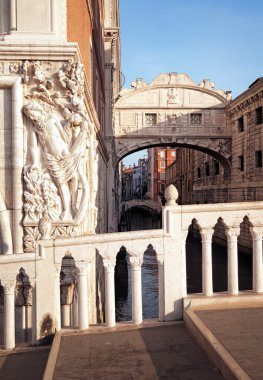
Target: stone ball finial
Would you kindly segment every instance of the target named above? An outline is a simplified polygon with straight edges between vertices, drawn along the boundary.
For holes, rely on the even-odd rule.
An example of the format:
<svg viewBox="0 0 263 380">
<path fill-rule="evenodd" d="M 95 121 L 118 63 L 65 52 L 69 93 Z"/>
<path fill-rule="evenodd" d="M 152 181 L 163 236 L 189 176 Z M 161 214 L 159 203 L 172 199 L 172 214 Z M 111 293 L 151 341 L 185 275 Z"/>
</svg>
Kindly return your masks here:
<svg viewBox="0 0 263 380">
<path fill-rule="evenodd" d="M 41 237 L 42 240 L 47 239 L 51 239 L 51 232 L 52 226 L 51 221 L 47 213 L 45 212 L 44 211 L 44 216 L 39 220 L 38 227 Z"/>
<path fill-rule="evenodd" d="M 173 184 L 170 184 L 166 189 L 164 194 L 166 202 L 166 205 L 170 206 L 177 205 L 176 201 L 178 198 L 178 192 L 176 188 Z"/>
</svg>

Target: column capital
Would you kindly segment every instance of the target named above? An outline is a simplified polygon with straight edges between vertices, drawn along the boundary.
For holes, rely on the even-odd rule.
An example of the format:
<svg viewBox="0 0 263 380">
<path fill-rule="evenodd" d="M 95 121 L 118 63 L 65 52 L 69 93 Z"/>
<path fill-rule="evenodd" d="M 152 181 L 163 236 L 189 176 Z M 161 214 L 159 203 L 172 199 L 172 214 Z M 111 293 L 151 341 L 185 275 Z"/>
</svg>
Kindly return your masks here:
<svg viewBox="0 0 263 380">
<path fill-rule="evenodd" d="M 76 262 L 77 270 L 78 268 L 78 273 L 76 273 L 80 276 L 84 276 L 87 275 L 88 267 L 88 263 L 80 263 Z"/>
<path fill-rule="evenodd" d="M 103 258 L 103 263 L 104 269 L 106 273 L 110 273 L 114 272 L 116 264 L 116 258 L 114 257 L 115 258 L 109 257 L 105 258 Z"/>
<path fill-rule="evenodd" d="M 212 238 L 214 231 L 215 230 L 211 227 L 206 227 L 208 228 L 202 228 L 200 229 L 200 233 L 202 240 L 202 244 L 203 242 L 206 243 L 210 243 L 212 242 Z"/>
<path fill-rule="evenodd" d="M 7 295 L 14 295 L 15 283 L 16 282 L 3 282 L 2 285 L 4 290 L 4 294 Z"/>
<path fill-rule="evenodd" d="M 54 276 L 56 277 L 60 277 L 61 267 L 61 265 L 55 265 L 54 268 Z"/>
<path fill-rule="evenodd" d="M 131 266 L 132 268 L 132 270 L 138 270 L 140 269 L 143 262 L 143 257 L 137 255 L 133 255 L 129 257 Z"/>
<path fill-rule="evenodd" d="M 263 232 L 263 226 L 253 226 L 249 227 L 250 232 L 252 236 L 253 240 L 262 240 Z"/>
<path fill-rule="evenodd" d="M 240 232 L 240 227 L 235 226 L 229 227 L 231 226 L 226 226 L 225 229 L 225 233 L 227 237 L 228 241 L 236 241 L 238 236 L 239 236 Z"/>
<path fill-rule="evenodd" d="M 158 268 L 162 267 L 164 262 L 164 255 L 156 255 L 157 260 Z"/>
</svg>

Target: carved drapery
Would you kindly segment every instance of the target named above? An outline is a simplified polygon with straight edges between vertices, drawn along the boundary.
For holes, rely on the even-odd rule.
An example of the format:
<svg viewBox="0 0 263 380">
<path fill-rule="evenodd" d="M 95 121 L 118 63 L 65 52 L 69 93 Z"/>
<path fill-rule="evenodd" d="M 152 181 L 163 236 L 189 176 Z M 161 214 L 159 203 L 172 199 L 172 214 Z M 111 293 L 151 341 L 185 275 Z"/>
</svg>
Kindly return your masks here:
<svg viewBox="0 0 263 380">
<path fill-rule="evenodd" d="M 91 197 L 88 179 L 93 180 L 97 174 L 92 172 L 98 168 L 85 159 L 92 156 L 97 147 L 95 137 L 90 145 L 91 135 L 95 136 L 94 127 L 90 122 L 84 102 L 84 74 L 83 65 L 77 61 L 60 62 L 46 61 L 27 61 L 0 62 L 0 75 L 7 75 L 21 78 L 24 89 L 24 105 L 23 109 L 27 130 L 27 145 L 26 160 L 23 173 L 24 185 L 24 199 L 23 203 L 24 219 L 24 252 L 33 252 L 36 248 L 36 243 L 39 238 L 48 238 L 67 237 L 79 235 L 85 228 L 85 232 L 94 231 L 96 226 L 96 213 L 89 211 L 90 216 L 87 216 L 87 209 L 96 210 L 89 200 Z M 50 220 L 51 226 L 49 233 L 40 232 L 37 225 L 44 215 Z M 92 153 L 88 155 L 87 152 L 90 148 Z M 96 186 L 92 188 L 93 192 L 97 190 Z M 92 198 L 96 200 L 96 195 L 92 194 Z"/>
</svg>

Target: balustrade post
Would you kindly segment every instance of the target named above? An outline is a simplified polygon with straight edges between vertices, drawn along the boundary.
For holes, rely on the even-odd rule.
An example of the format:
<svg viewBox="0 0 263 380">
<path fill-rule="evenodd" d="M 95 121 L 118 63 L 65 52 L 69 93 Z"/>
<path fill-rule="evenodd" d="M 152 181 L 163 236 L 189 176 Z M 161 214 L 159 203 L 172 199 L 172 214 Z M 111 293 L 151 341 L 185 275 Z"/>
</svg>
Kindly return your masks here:
<svg viewBox="0 0 263 380">
<path fill-rule="evenodd" d="M 55 266 L 54 271 L 54 309 L 55 323 L 56 331 L 60 331 L 61 329 L 61 311 L 60 292 L 60 278 L 61 266 L 59 265 L 60 266 Z"/>
<path fill-rule="evenodd" d="M 15 346 L 15 299 L 14 290 L 15 284 L 5 283 L 7 284 L 3 284 L 4 292 L 4 348 L 8 350 L 9 349 L 13 349 Z"/>
<path fill-rule="evenodd" d="M 162 255 L 157 255 L 158 271 L 158 289 L 159 317 L 159 321 L 164 321 L 165 319 L 165 311 L 164 299 L 165 301 L 164 292 L 164 256 Z"/>
<path fill-rule="evenodd" d="M 78 271 L 78 278 L 77 282 L 78 286 L 78 322 L 79 320 L 78 326 L 80 330 L 88 329 L 89 325 L 88 312 L 88 276 L 87 274 L 88 268 L 87 264 L 83 264 L 79 265 L 77 263 Z"/>
<path fill-rule="evenodd" d="M 108 258 L 103 259 L 103 263 L 105 272 L 105 305 L 106 321 L 106 325 L 109 327 L 113 327 L 116 325 L 115 306 L 115 282 L 114 277 L 115 273 L 114 271 L 116 263 L 116 259 L 109 258 Z"/>
<path fill-rule="evenodd" d="M 143 319 L 142 312 L 142 291 L 141 270 L 141 266 L 143 261 L 142 257 L 138 256 L 130 256 L 131 269 L 132 275 L 132 319 L 134 324 L 138 324 L 142 323 Z"/>
<path fill-rule="evenodd" d="M 225 233 L 227 237 L 227 250 L 228 254 L 227 258 L 228 262 L 228 293 L 232 295 L 234 295 L 238 294 L 239 290 L 238 275 L 238 252 L 237 239 L 240 232 L 240 228 L 234 227 L 231 228 L 227 227 L 225 229 Z"/>
<path fill-rule="evenodd" d="M 263 272 L 262 251 L 262 245 L 263 227 L 250 227 L 250 231 L 252 236 L 253 242 L 253 291 L 257 293 L 259 293 L 263 292 Z"/>
<path fill-rule="evenodd" d="M 202 291 L 205 296 L 211 296 L 213 293 L 213 285 L 212 264 L 212 236 L 214 231 L 211 229 L 201 229 L 200 234 L 201 232 L 202 242 Z"/>
</svg>

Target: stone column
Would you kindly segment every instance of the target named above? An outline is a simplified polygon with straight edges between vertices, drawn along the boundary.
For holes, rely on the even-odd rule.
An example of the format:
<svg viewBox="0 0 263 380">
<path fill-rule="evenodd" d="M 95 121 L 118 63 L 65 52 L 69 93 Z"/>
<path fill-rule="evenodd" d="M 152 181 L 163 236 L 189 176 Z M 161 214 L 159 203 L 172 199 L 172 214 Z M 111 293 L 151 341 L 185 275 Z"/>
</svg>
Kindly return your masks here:
<svg viewBox="0 0 263 380">
<path fill-rule="evenodd" d="M 53 278 L 54 284 L 54 311 L 55 323 L 56 331 L 60 331 L 61 329 L 61 311 L 60 292 L 60 277 L 61 267 L 59 266 L 55 266 L 54 271 L 54 280 Z"/>
<path fill-rule="evenodd" d="M 263 273 L 262 252 L 262 245 L 263 227 L 250 227 L 250 231 L 252 236 L 253 242 L 253 291 L 257 293 L 259 293 L 263 292 Z"/>
<path fill-rule="evenodd" d="M 164 256 L 162 255 L 157 255 L 158 271 L 158 291 L 159 311 L 159 321 L 164 321 L 165 319 L 165 311 L 164 299 L 165 301 L 164 294 Z"/>
<path fill-rule="evenodd" d="M 116 325 L 115 304 L 115 283 L 114 278 L 116 261 L 115 257 L 114 259 L 110 258 L 110 259 L 103 258 L 103 262 L 105 274 L 105 305 L 106 321 L 106 325 L 109 327 L 113 327 Z"/>
<path fill-rule="evenodd" d="M 31 318 L 31 326 L 29 324 L 28 325 L 29 330 L 30 328 L 31 327 L 31 337 L 29 334 L 28 338 L 28 342 L 30 339 L 33 346 L 36 342 L 37 338 L 37 334 L 36 327 L 37 329 L 36 322 L 36 310 L 37 312 L 36 303 L 36 281 L 35 279 L 31 280 L 30 278 L 30 289 L 27 300 L 27 308 L 28 322 Z"/>
<path fill-rule="evenodd" d="M 211 296 L 213 293 L 213 286 L 212 265 L 212 236 L 214 231 L 211 229 L 201 229 L 200 234 L 201 232 L 202 242 L 202 291 L 205 296 Z"/>
<path fill-rule="evenodd" d="M 15 284 L 11 284 L 7 283 L 9 284 L 3 284 L 4 290 L 4 348 L 8 350 L 9 349 L 13 349 L 15 346 L 15 301 L 14 290 Z"/>
<path fill-rule="evenodd" d="M 61 310 L 62 322 L 62 326 L 65 327 L 70 327 L 71 325 L 71 305 L 69 304 L 63 304 L 65 305 L 61 305 Z"/>
<path fill-rule="evenodd" d="M 16 13 L 16 0 L 10 0 L 10 31 L 14 31 L 17 30 L 17 26 Z"/>
<path fill-rule="evenodd" d="M 87 264 L 77 264 L 78 270 L 79 270 L 78 275 L 77 284 L 78 282 L 78 322 L 79 320 L 78 326 L 80 330 L 84 330 L 88 328 L 89 327 L 88 308 L 88 273 L 87 275 L 88 268 Z"/>
<path fill-rule="evenodd" d="M 23 216 L 23 185 L 21 176 L 23 172 L 24 159 L 24 151 L 23 140 L 24 136 L 23 121 L 21 113 L 23 105 L 23 88 L 21 82 L 21 78 L 13 84 L 12 91 L 12 175 L 13 197 L 13 209 L 12 213 L 13 219 L 13 247 L 14 253 L 23 253 L 23 227 L 21 223 Z"/>
<path fill-rule="evenodd" d="M 143 258 L 139 256 L 130 256 L 131 269 L 132 275 L 132 319 L 134 324 L 138 324 L 142 323 L 143 319 L 142 310 L 142 288 L 141 271 L 141 267 L 143 260 Z"/>
<path fill-rule="evenodd" d="M 188 234 L 188 230 L 186 231 L 182 231 L 182 295 L 184 298 L 187 294 L 187 277 L 186 258 L 186 241 Z"/>
<path fill-rule="evenodd" d="M 226 227 L 225 231 L 227 238 L 228 263 L 228 293 L 232 295 L 234 295 L 238 294 L 239 290 L 238 277 L 238 252 L 237 239 L 240 232 L 240 228 L 234 227 L 230 228 Z"/>
</svg>

